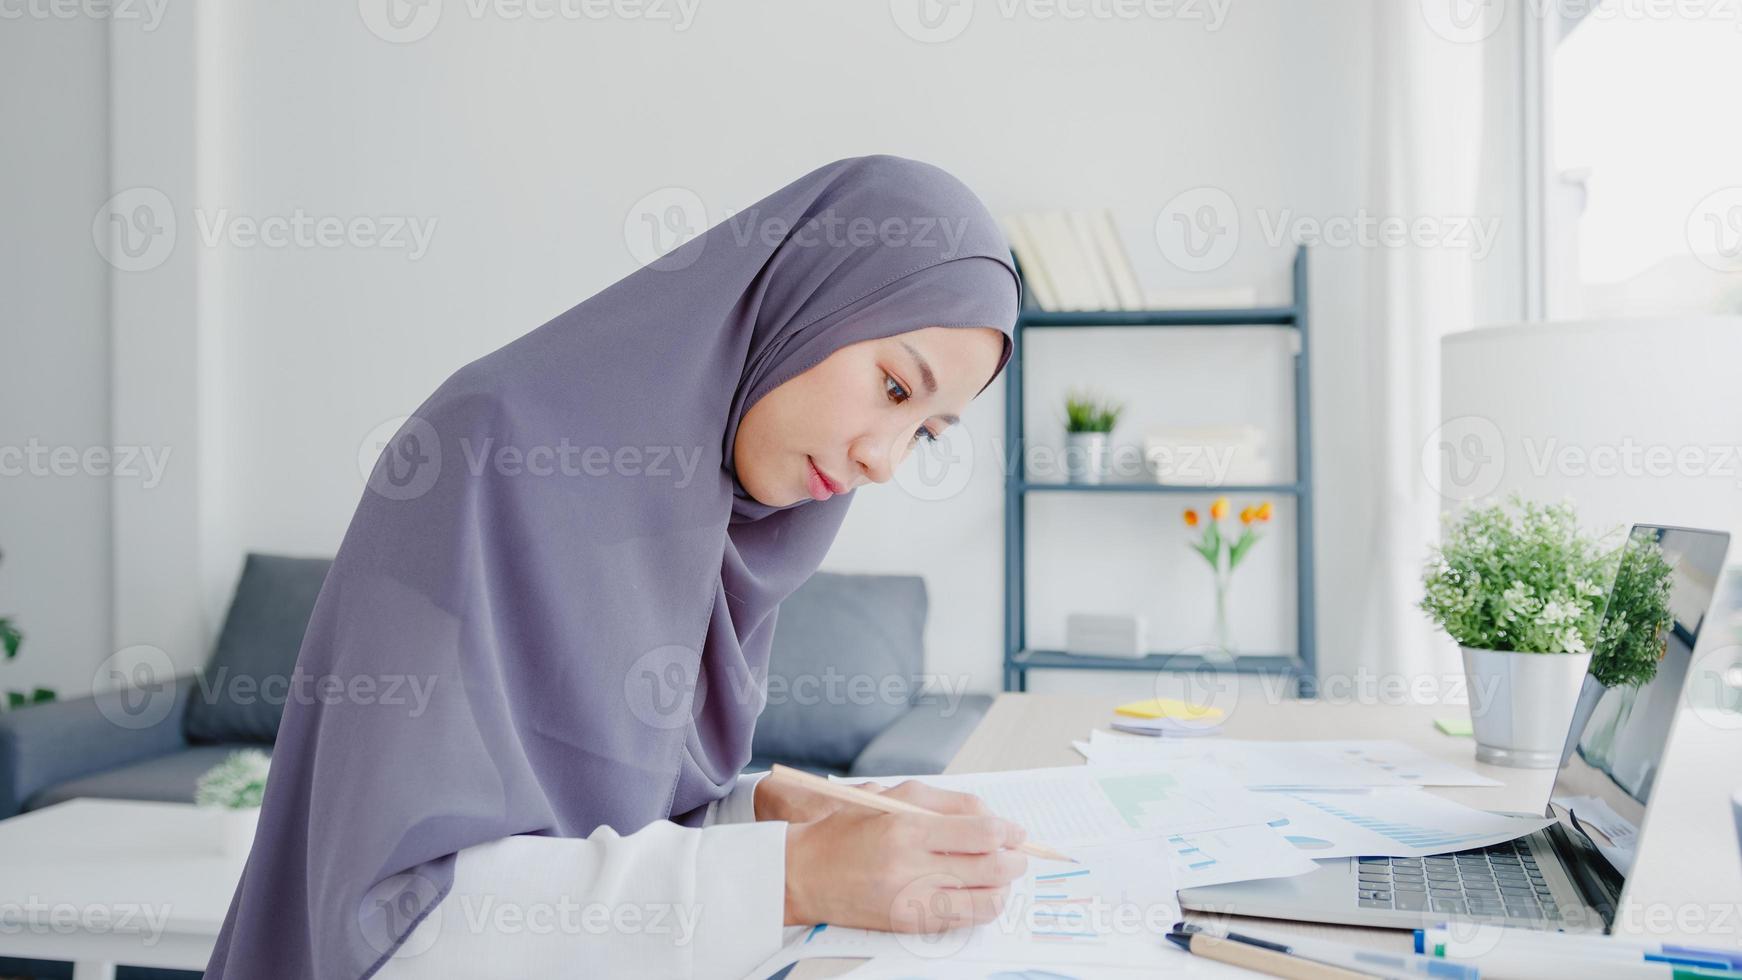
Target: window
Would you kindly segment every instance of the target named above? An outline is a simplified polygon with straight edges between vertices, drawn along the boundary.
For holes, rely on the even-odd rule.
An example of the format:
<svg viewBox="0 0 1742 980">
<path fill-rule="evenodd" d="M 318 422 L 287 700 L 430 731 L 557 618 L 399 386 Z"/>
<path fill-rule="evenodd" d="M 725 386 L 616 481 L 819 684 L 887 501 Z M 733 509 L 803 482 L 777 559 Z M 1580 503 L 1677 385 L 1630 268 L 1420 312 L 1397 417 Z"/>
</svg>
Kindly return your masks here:
<svg viewBox="0 0 1742 980">
<path fill-rule="evenodd" d="M 1562 0 L 1558 17 L 1543 25 L 1545 101 L 1541 198 L 1544 313 L 1551 318 L 1702 312 L 1742 312 L 1742 109 L 1742 4 L 1734 0 Z"/>
</svg>

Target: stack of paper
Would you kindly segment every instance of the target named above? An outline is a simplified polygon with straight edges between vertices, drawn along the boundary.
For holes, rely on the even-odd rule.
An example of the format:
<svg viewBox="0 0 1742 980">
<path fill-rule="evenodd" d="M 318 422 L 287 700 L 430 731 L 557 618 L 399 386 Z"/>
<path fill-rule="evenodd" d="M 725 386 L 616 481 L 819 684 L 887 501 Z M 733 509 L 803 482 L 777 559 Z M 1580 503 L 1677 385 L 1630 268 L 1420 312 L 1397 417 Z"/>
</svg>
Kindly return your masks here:
<svg viewBox="0 0 1742 980">
<path fill-rule="evenodd" d="M 1218 730 L 1226 714 L 1220 708 L 1167 698 L 1152 698 L 1121 705 L 1115 709 L 1111 727 L 1132 734 L 1154 736 L 1158 735 L 1187 736 L 1213 734 Z"/>
</svg>

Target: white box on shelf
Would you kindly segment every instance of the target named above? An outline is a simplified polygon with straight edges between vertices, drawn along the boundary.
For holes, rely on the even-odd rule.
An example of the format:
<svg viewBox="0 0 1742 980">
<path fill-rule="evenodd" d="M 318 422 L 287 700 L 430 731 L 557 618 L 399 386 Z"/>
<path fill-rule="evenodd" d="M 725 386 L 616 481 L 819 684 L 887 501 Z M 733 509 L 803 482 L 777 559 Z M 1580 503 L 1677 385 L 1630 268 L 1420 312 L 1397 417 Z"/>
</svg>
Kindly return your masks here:
<svg viewBox="0 0 1742 980">
<path fill-rule="evenodd" d="M 1148 430 L 1144 440 L 1144 459 L 1150 473 L 1157 482 L 1164 485 L 1213 487 L 1226 484 L 1248 485 L 1272 482 L 1263 430 L 1253 425 L 1189 426 L 1154 427 Z"/>
<path fill-rule="evenodd" d="M 1130 614 L 1071 613 L 1067 615 L 1065 653 L 1081 656 L 1106 656 L 1136 659 L 1146 656 L 1145 623 L 1143 616 Z"/>
</svg>

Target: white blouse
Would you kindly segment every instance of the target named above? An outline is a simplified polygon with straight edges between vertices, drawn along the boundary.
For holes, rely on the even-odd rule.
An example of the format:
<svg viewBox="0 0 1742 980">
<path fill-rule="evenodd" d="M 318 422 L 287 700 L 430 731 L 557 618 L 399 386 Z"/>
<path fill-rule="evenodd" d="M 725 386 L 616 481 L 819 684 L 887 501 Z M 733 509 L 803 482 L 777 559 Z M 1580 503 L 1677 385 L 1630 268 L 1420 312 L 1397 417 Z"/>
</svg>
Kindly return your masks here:
<svg viewBox="0 0 1742 980">
<path fill-rule="evenodd" d="M 710 804 L 702 829 L 659 820 L 626 837 L 604 826 L 585 839 L 515 835 L 458 851 L 452 889 L 373 976 L 379 980 L 425 980 L 429 978 L 624 977 L 740 978 L 775 953 L 783 942 L 785 821 L 754 821 L 753 792 L 765 772 L 741 777 L 726 798 Z"/>
</svg>

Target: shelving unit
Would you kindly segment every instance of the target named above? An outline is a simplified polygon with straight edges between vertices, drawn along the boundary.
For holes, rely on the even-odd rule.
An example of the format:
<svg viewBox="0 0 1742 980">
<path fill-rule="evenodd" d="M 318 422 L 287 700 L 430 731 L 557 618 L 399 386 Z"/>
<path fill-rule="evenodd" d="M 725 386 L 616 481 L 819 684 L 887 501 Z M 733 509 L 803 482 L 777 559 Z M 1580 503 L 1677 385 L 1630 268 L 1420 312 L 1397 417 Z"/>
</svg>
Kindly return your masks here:
<svg viewBox="0 0 1742 980">
<path fill-rule="evenodd" d="M 1236 672 L 1285 676 L 1294 680 L 1302 697 L 1312 695 L 1315 683 L 1315 602 L 1312 544 L 1312 506 L 1307 253 L 1299 248 L 1293 260 L 1291 306 L 1236 309 L 1109 311 L 1072 312 L 1039 310 L 1025 306 L 1016 323 L 1012 356 L 1006 368 L 1006 434 L 1015 464 L 1006 475 L 1005 538 L 1005 690 L 1026 691 L 1028 671 L 1037 669 L 1191 671 L 1211 666 Z M 1028 649 L 1026 642 L 1026 496 L 1033 493 L 1105 494 L 1109 493 L 1216 494 L 1263 493 L 1295 499 L 1297 566 L 1297 645 L 1294 653 L 1237 654 L 1232 664 L 1208 664 L 1201 655 L 1157 650 L 1141 658 L 1085 657 L 1047 649 Z M 1194 328 L 1200 327 L 1286 326 L 1295 330 L 1294 389 L 1296 463 L 1294 482 L 1262 485 L 1180 486 L 1145 483 L 1064 484 L 1030 482 L 1027 478 L 1024 433 L 1024 334 L 1026 330 L 1098 327 Z"/>
</svg>

